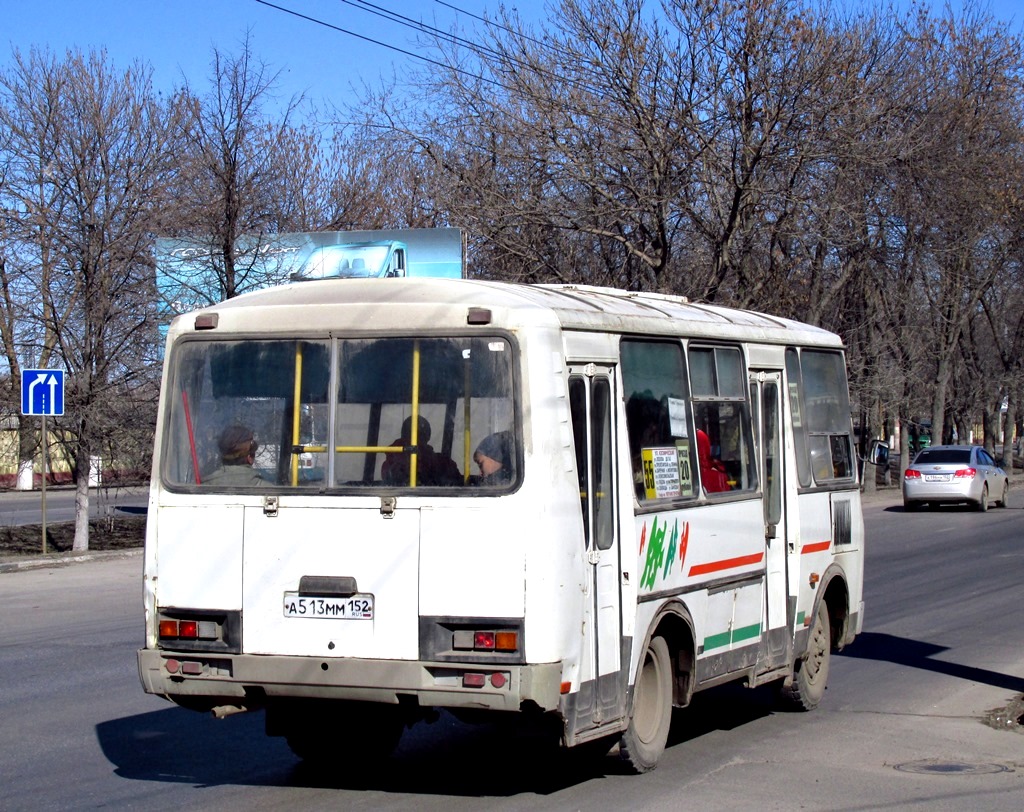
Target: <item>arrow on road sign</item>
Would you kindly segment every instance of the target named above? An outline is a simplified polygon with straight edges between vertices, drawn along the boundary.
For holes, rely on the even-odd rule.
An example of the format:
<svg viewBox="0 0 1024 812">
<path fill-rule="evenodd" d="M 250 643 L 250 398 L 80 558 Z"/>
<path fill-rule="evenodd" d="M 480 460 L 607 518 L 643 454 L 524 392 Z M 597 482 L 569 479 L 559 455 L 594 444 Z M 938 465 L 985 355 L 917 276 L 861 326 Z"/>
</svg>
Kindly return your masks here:
<svg viewBox="0 0 1024 812">
<path fill-rule="evenodd" d="M 60 416 L 64 414 L 64 372 L 60 370 L 22 370 L 22 414 L 28 416 Z"/>
</svg>

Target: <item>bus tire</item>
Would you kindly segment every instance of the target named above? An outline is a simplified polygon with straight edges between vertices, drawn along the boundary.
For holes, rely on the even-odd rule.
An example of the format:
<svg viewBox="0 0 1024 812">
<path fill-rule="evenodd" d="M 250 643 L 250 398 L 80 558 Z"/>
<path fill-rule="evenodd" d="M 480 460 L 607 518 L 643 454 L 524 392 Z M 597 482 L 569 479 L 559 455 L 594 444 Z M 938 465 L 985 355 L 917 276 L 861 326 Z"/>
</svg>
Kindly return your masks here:
<svg viewBox="0 0 1024 812">
<path fill-rule="evenodd" d="M 829 673 L 831 650 L 831 631 L 827 605 L 822 600 L 818 607 L 808 643 L 808 650 L 805 657 L 795 663 L 793 676 L 785 682 L 780 693 L 785 704 L 796 710 L 807 711 L 815 709 L 823 698 Z"/>
<path fill-rule="evenodd" d="M 672 674 L 671 659 L 668 645 L 663 637 L 657 636 L 652 638 L 641 660 L 633 693 L 633 701 L 628 726 L 621 736 L 618 756 L 634 773 L 645 773 L 655 768 L 666 746 L 671 723 L 672 705 Z"/>
</svg>

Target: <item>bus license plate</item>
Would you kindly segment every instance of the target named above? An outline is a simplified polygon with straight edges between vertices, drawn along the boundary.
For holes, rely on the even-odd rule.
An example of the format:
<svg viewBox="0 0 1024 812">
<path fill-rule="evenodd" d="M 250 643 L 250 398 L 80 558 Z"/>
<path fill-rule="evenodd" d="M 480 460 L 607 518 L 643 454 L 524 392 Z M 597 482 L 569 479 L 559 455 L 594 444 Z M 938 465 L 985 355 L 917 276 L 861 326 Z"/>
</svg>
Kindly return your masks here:
<svg viewBox="0 0 1024 812">
<path fill-rule="evenodd" d="M 284 616 L 290 618 L 312 618 L 337 619 L 372 620 L 374 616 L 374 596 L 370 594 L 358 594 L 346 597 L 327 597 L 301 596 L 296 592 L 285 592 L 283 606 Z"/>
</svg>

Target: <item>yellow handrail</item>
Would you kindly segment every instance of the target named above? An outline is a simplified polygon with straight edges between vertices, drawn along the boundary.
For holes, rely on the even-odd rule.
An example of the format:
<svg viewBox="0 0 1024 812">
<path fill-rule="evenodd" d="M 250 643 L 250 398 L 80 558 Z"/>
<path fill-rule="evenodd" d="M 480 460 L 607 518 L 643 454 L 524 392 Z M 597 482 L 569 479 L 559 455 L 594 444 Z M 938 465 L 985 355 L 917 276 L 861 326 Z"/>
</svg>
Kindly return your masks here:
<svg viewBox="0 0 1024 812">
<path fill-rule="evenodd" d="M 416 487 L 418 455 L 415 450 L 418 446 L 419 389 L 420 385 L 420 342 L 416 338 L 413 345 L 413 359 L 411 405 L 411 427 L 410 442 L 414 449 L 410 454 L 410 487 Z"/>
<path fill-rule="evenodd" d="M 296 342 L 295 375 L 293 398 L 293 437 L 292 442 L 293 450 L 291 456 L 291 486 L 298 486 L 299 453 L 294 450 L 299 445 L 301 421 L 301 401 L 302 351 L 302 342 Z"/>
<path fill-rule="evenodd" d="M 471 455 L 472 453 L 470 445 L 471 437 L 470 427 L 471 421 L 470 396 L 471 374 L 471 368 L 469 363 L 466 363 L 464 358 L 464 393 L 463 397 L 464 405 L 464 438 L 463 442 L 464 448 L 464 463 L 463 468 L 464 484 L 468 484 L 471 473 Z"/>
</svg>

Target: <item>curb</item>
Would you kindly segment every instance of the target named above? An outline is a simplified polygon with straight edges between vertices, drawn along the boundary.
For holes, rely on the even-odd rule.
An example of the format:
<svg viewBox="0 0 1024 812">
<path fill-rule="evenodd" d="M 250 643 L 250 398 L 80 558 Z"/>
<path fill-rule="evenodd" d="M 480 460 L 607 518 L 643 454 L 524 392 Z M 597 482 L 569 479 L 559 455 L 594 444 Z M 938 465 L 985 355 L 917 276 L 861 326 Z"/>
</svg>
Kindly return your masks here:
<svg viewBox="0 0 1024 812">
<path fill-rule="evenodd" d="M 141 556 L 144 550 L 140 547 L 123 550 L 72 552 L 37 557 L 11 558 L 0 560 L 0 573 L 7 573 L 46 568 L 64 567 L 71 564 L 91 561 L 130 558 Z"/>
</svg>

